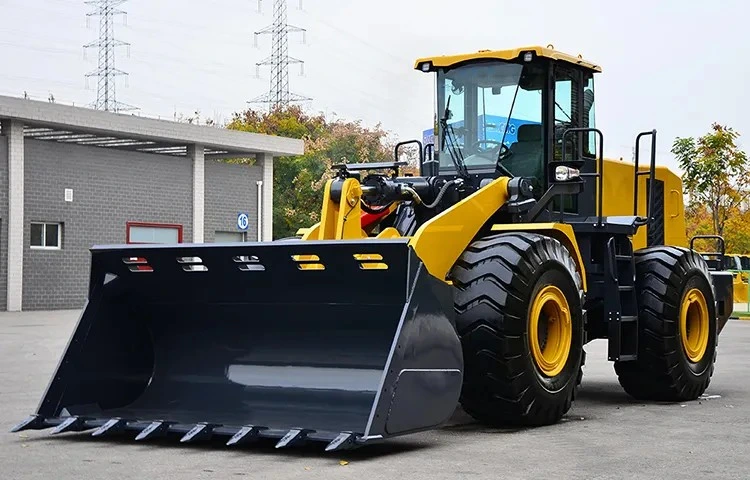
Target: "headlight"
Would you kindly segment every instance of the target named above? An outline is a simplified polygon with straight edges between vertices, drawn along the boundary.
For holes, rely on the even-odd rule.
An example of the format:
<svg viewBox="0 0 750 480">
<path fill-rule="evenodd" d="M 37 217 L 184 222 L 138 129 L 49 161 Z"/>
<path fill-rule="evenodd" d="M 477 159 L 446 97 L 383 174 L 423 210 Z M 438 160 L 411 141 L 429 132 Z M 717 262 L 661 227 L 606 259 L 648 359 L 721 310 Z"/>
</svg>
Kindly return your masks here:
<svg viewBox="0 0 750 480">
<path fill-rule="evenodd" d="M 572 180 L 580 177 L 580 170 L 567 166 L 557 166 L 555 170 L 555 177 L 556 181 L 561 182 Z"/>
</svg>

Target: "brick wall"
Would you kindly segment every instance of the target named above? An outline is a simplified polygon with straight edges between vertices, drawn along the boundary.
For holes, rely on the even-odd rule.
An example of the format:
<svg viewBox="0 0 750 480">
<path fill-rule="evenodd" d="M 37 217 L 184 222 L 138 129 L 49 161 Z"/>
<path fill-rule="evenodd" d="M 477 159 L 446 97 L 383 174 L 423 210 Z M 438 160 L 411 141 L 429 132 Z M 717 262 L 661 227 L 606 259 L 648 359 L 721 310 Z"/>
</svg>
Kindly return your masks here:
<svg viewBox="0 0 750 480">
<path fill-rule="evenodd" d="M 126 243 L 126 221 L 183 224 L 183 242 L 192 242 L 192 164 L 184 158 L 121 151 L 32 140 L 25 140 L 25 201 L 23 309 L 28 310 L 70 308 L 80 308 L 86 297 L 90 264 L 89 247 L 95 244 Z M 237 205 L 246 204 L 253 198 L 257 168 L 231 166 L 206 160 L 206 242 L 211 240 L 215 229 L 230 229 L 236 223 Z M 30 250 L 30 223 L 34 221 L 63 222 L 63 248 L 59 250 Z M 64 188 L 73 188 L 73 202 L 64 202 Z"/>
<path fill-rule="evenodd" d="M 7 227 L 8 209 L 8 179 L 7 175 L 8 171 L 7 140 L 5 136 L 0 135 L 0 311 L 5 311 L 7 308 L 7 253 L 8 231 Z"/>
<path fill-rule="evenodd" d="M 86 297 L 90 264 L 89 248 L 95 244 L 126 243 L 126 221 L 135 221 L 183 224 L 183 239 L 191 240 L 192 198 L 192 167 L 185 159 L 31 140 L 25 140 L 25 198 L 23 306 L 25 310 L 81 307 Z M 30 222 L 63 222 L 62 250 L 36 250 L 30 248 Z M 64 202 L 64 188 L 73 188 L 73 202 Z"/>
<path fill-rule="evenodd" d="M 247 231 L 247 241 L 257 241 L 257 190 L 256 181 L 261 179 L 262 174 L 261 168 L 257 166 L 234 165 L 206 159 L 205 164 L 206 187 L 205 192 L 205 242 L 214 242 L 216 231 L 234 232 L 239 231 L 237 227 L 237 216 L 241 211 L 249 214 L 249 227 Z"/>
</svg>

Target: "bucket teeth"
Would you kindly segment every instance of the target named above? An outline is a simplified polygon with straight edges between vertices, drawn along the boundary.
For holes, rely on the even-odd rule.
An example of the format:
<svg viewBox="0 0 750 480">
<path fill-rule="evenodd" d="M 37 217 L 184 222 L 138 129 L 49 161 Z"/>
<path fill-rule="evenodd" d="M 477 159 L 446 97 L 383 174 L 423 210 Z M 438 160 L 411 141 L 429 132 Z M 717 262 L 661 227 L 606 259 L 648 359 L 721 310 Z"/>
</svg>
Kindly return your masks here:
<svg viewBox="0 0 750 480">
<path fill-rule="evenodd" d="M 92 433 L 92 436 L 101 436 L 111 434 L 119 433 L 125 430 L 127 424 L 127 420 L 120 418 L 114 418 L 107 421 L 107 422 Z"/>
<path fill-rule="evenodd" d="M 292 429 L 276 444 L 275 448 L 280 448 L 292 446 L 302 443 L 306 438 L 308 434 L 316 432 L 314 430 L 306 429 Z"/>
<path fill-rule="evenodd" d="M 38 430 L 46 428 L 45 419 L 39 415 L 35 414 L 31 415 L 11 429 L 11 433 L 14 433 L 26 430 Z"/>
<path fill-rule="evenodd" d="M 78 432 L 94 429 L 92 437 L 102 437 L 119 433 L 142 424 L 131 419 L 117 417 L 111 418 L 104 423 L 97 427 L 91 424 L 98 424 L 104 419 L 97 419 L 94 423 L 91 418 L 75 416 L 71 416 L 63 419 L 49 434 L 58 434 L 68 432 Z M 326 431 L 308 438 L 312 434 L 318 433 L 313 429 L 295 428 L 290 430 L 276 443 L 275 448 L 282 448 L 296 446 L 309 441 L 319 442 L 331 438 Z M 180 438 L 181 444 L 210 439 L 215 434 L 221 436 L 226 435 L 231 428 L 216 424 L 202 422 L 196 424 Z M 270 428 L 263 426 L 247 425 L 238 429 L 226 443 L 226 446 L 234 446 L 251 442 L 261 437 Z M 347 450 L 356 448 L 360 442 L 361 434 L 346 431 L 340 433 L 327 444 L 324 451 L 329 452 Z M 135 440 L 140 441 L 165 436 L 176 422 L 159 420 L 151 422 L 137 434 Z M 47 428 L 51 425 L 45 418 L 39 415 L 31 415 L 13 428 L 10 432 L 15 432 L 34 429 L 39 430 Z M 279 430 L 275 430 L 272 435 L 264 435 L 275 437 Z"/>
<path fill-rule="evenodd" d="M 145 428 L 136 436 L 135 440 L 139 441 L 165 435 L 168 431 L 170 423 L 162 421 L 154 421 Z"/>
<path fill-rule="evenodd" d="M 258 438 L 262 430 L 267 430 L 267 427 L 251 426 L 244 426 L 227 441 L 226 446 L 238 445 Z"/>
<path fill-rule="evenodd" d="M 190 431 L 183 436 L 180 440 L 181 443 L 186 443 L 188 442 L 202 440 L 210 438 L 215 427 L 215 426 L 210 424 L 204 423 L 199 423 L 193 427 Z"/>
<path fill-rule="evenodd" d="M 342 432 L 333 440 L 326 446 L 325 451 L 329 452 L 334 451 L 351 449 L 355 446 L 355 442 L 357 438 L 357 435 L 351 432 Z"/>
<path fill-rule="evenodd" d="M 85 424 L 85 419 L 80 417 L 74 416 L 66 419 L 52 430 L 49 434 L 58 434 L 66 432 L 81 431 L 89 429 L 94 427 L 87 427 Z"/>
</svg>

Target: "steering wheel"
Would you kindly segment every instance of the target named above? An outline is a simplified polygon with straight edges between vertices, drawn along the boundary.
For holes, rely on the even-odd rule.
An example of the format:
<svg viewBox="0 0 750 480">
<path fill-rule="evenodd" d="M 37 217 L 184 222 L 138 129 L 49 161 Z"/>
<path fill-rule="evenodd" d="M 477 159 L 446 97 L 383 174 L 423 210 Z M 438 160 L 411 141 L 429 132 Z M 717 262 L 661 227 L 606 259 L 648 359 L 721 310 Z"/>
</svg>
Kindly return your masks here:
<svg viewBox="0 0 750 480">
<path fill-rule="evenodd" d="M 479 145 L 485 144 L 502 145 L 500 146 L 505 145 L 501 142 L 490 139 L 482 139 L 484 140 L 479 140 L 475 142 L 470 146 L 471 150 L 477 149 L 478 150 Z M 486 150 L 483 151 L 485 151 L 492 150 L 490 149 Z M 491 148 L 494 149 L 495 147 Z"/>
<path fill-rule="evenodd" d="M 487 156 L 482 154 L 489 152 L 498 147 L 479 151 L 478 147 L 482 144 L 491 144 L 499 146 L 497 157 L 493 159 L 495 162 L 498 169 L 502 169 L 509 177 L 513 178 L 514 176 L 501 162 L 510 157 L 513 153 L 507 145 L 499 141 L 488 139 L 475 141 L 471 146 L 471 150 L 477 149 L 478 151 L 477 155 L 487 158 Z"/>
</svg>

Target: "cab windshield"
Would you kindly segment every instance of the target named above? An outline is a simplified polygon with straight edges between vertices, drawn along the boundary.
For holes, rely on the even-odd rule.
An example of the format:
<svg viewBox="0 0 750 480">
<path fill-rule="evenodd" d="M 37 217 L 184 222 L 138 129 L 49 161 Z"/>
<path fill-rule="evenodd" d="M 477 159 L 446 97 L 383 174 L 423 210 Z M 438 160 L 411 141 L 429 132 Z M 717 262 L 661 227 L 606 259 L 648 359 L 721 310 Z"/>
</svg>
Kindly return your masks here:
<svg viewBox="0 0 750 480">
<path fill-rule="evenodd" d="M 507 171 L 516 176 L 543 178 L 542 92 L 545 78 L 544 71 L 536 66 L 494 61 L 490 63 L 474 64 L 438 71 L 438 116 L 442 117 L 435 149 L 441 153 L 439 157 L 441 173 L 446 174 L 456 171 L 456 156 L 460 156 L 467 170 L 496 170 L 499 161 L 501 171 Z"/>
</svg>

